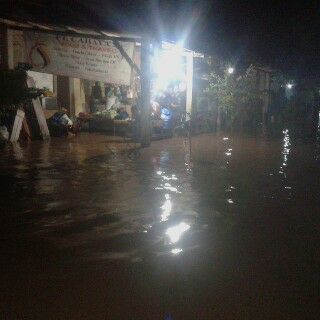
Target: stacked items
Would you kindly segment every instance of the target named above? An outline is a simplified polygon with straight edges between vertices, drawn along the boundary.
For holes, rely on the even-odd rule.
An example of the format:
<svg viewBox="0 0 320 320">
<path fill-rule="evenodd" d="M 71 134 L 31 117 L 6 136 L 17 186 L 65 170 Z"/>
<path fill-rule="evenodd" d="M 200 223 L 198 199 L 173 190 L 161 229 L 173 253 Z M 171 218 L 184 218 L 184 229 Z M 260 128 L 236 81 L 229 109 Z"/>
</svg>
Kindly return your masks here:
<svg viewBox="0 0 320 320">
<path fill-rule="evenodd" d="M 131 111 L 131 104 L 133 100 L 132 98 L 133 94 L 129 87 L 123 86 L 105 85 L 104 96 L 102 93 L 102 89 L 99 83 L 97 81 L 92 88 L 91 101 L 91 111 L 93 116 L 107 119 L 126 120 L 130 119 Z"/>
</svg>

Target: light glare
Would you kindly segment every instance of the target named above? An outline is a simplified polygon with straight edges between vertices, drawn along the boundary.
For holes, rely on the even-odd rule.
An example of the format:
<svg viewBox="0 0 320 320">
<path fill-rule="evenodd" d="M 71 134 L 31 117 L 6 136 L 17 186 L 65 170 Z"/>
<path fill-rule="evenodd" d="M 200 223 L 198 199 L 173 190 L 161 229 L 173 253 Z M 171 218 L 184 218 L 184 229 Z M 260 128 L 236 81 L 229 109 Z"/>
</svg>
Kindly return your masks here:
<svg viewBox="0 0 320 320">
<path fill-rule="evenodd" d="M 190 229 L 190 225 L 186 224 L 185 222 L 181 222 L 181 223 L 173 227 L 168 228 L 166 232 L 166 235 L 170 238 L 170 242 L 173 243 L 174 243 L 178 242 L 182 234 L 186 231 Z"/>
<path fill-rule="evenodd" d="M 293 88 L 293 84 L 289 83 L 285 86 L 289 89 L 289 90 Z"/>
</svg>

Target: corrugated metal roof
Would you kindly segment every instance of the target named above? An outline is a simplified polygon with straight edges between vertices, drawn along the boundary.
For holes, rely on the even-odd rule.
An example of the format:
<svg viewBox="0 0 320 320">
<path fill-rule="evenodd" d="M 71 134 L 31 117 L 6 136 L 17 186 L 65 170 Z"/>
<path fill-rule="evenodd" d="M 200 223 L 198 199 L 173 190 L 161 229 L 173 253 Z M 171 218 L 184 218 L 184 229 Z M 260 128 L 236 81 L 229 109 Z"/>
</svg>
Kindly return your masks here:
<svg viewBox="0 0 320 320">
<path fill-rule="evenodd" d="M 20 21 L 0 18 L 0 23 L 14 29 L 23 29 L 37 31 L 47 32 L 68 33 L 72 33 L 76 34 L 80 36 L 90 36 L 95 37 L 99 36 L 111 38 L 123 38 L 134 41 L 138 41 L 143 37 L 140 35 L 127 33 L 111 32 L 104 30 L 95 30 L 93 29 L 76 27 L 64 25 L 52 25 L 41 23 L 37 23 L 29 21 Z"/>
<path fill-rule="evenodd" d="M 0 23 L 9 27 L 13 29 L 26 30 L 31 30 L 37 32 L 62 33 L 66 33 L 73 34 L 79 36 L 88 37 L 111 38 L 119 40 L 123 39 L 124 40 L 137 42 L 138 46 L 142 38 L 142 35 L 133 34 L 102 30 L 96 30 L 88 28 L 77 27 L 65 25 L 53 25 L 28 21 L 19 21 L 10 19 L 0 18 Z M 193 52 L 194 57 L 198 57 L 202 58 L 205 56 L 201 53 L 195 52 L 191 50 L 183 48 L 184 52 Z M 175 46 L 173 42 L 162 41 L 162 42 L 166 47 Z"/>
</svg>

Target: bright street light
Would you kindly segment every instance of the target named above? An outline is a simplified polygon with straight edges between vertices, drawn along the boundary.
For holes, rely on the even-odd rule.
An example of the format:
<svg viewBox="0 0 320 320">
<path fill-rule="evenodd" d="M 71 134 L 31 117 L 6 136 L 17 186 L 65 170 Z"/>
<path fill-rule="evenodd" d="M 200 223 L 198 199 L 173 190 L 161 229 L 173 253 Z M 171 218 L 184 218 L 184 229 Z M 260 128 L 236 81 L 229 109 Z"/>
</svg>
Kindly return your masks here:
<svg viewBox="0 0 320 320">
<path fill-rule="evenodd" d="M 234 72 L 234 68 L 233 67 L 229 67 L 228 70 L 227 70 L 229 74 L 233 74 Z"/>
<path fill-rule="evenodd" d="M 162 49 L 157 55 L 153 64 L 154 71 L 156 75 L 155 87 L 157 91 L 165 90 L 172 81 L 183 80 L 185 76 L 185 73 L 183 61 L 183 49 L 180 44 L 173 47 L 166 49 Z"/>
<path fill-rule="evenodd" d="M 285 86 L 290 90 L 293 88 L 293 84 L 289 83 Z"/>
</svg>

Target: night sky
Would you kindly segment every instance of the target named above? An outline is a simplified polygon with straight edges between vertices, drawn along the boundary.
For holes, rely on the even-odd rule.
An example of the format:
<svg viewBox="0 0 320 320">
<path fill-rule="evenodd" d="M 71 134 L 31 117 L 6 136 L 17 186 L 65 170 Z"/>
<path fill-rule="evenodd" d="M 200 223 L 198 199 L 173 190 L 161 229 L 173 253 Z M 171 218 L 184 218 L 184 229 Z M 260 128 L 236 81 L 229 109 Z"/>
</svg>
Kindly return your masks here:
<svg viewBox="0 0 320 320">
<path fill-rule="evenodd" d="M 252 61 L 260 62 L 281 70 L 296 78 L 312 76 L 317 77 L 320 72 L 320 56 L 319 52 L 320 44 L 320 2 L 306 1 L 232 1 L 224 0 L 204 1 L 188 0 L 184 1 L 178 0 L 122 1 L 92 0 L 46 1 L 1 1 L 0 15 L 19 16 L 26 14 L 39 20 L 60 23 L 64 23 L 136 32 L 145 31 L 165 39 L 178 41 L 185 37 L 185 46 L 195 50 L 218 55 L 234 63 L 240 67 Z"/>
</svg>

